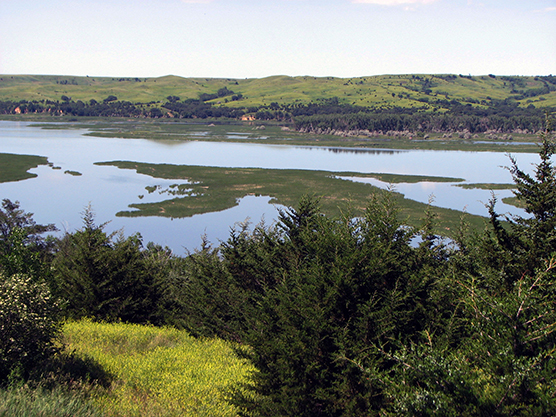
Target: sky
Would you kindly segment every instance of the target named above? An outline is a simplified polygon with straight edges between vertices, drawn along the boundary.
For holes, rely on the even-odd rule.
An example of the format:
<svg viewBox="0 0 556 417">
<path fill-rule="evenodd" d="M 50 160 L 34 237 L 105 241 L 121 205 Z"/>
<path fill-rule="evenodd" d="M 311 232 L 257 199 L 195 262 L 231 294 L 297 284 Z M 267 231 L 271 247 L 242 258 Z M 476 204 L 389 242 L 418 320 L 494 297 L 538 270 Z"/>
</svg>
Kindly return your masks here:
<svg viewBox="0 0 556 417">
<path fill-rule="evenodd" d="M 186 77 L 237 78 L 261 78 L 274 75 L 351 77 L 393 74 L 547 75 L 556 73 L 556 0 L 47 0 L 0 0 L 0 74 L 37 74 L 124 77 L 157 77 L 171 74 Z"/>
</svg>

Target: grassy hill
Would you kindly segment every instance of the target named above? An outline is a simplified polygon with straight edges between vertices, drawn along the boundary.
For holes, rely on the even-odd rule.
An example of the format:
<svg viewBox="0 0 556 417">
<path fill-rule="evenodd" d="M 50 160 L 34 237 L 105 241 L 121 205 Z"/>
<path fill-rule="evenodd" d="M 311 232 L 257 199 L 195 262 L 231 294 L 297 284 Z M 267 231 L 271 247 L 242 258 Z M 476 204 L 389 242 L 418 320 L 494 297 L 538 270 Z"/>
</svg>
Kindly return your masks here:
<svg viewBox="0 0 556 417">
<path fill-rule="evenodd" d="M 258 79 L 185 78 L 171 75 L 157 78 L 129 78 L 23 75 L 0 75 L 0 100 L 59 101 L 63 95 L 75 101 L 103 100 L 112 94 L 121 100 L 137 103 L 165 102 L 168 96 L 178 96 L 182 100 L 190 98 L 197 99 L 201 93 L 212 94 L 224 87 L 244 97 L 238 102 L 220 98 L 212 101 L 228 106 L 252 106 L 269 105 L 274 102 L 281 104 L 310 103 L 336 96 L 340 102 L 369 107 L 384 107 L 388 106 L 442 108 L 442 104 L 434 103 L 443 100 L 453 100 L 474 106 L 485 106 L 494 100 L 512 99 L 521 106 L 556 107 L 556 77 L 550 76 L 529 77 L 487 75 L 481 76 L 447 75 L 414 75 L 386 75 L 352 78 L 275 76 Z"/>
</svg>

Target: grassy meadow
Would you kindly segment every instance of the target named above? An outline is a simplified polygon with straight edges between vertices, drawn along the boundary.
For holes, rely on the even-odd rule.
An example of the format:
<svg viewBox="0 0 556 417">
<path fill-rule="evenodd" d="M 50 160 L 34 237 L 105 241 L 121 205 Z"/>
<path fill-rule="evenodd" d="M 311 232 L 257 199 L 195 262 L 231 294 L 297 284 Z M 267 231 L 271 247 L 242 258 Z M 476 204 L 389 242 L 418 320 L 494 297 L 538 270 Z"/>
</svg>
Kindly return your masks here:
<svg viewBox="0 0 556 417">
<path fill-rule="evenodd" d="M 93 378 L 70 380 L 61 385 L 48 386 L 43 382 L 38 385 L 19 385 L 0 390 L 0 417 L 175 417 L 180 416 L 231 417 L 237 415 L 236 411 L 226 400 L 231 386 L 244 380 L 251 370 L 250 366 L 235 356 L 233 345 L 220 339 L 195 339 L 185 332 L 176 329 L 118 323 L 107 324 L 84 320 L 76 322 L 68 322 L 63 325 L 61 342 L 66 355 L 75 358 L 72 362 L 94 364 L 95 370 L 90 375 L 99 375 L 98 369 L 102 369 L 103 380 L 100 384 Z"/>
<path fill-rule="evenodd" d="M 225 400 L 230 384 L 241 382 L 249 373 L 250 367 L 235 356 L 232 345 L 219 339 L 195 339 L 185 332 L 176 329 L 126 324 L 106 324 L 87 321 L 65 323 L 63 330 L 63 341 L 68 351 L 93 360 L 113 377 L 109 388 L 98 388 L 90 398 L 90 402 L 106 416 L 137 416 L 143 417 L 184 416 L 235 416 L 236 412 Z"/>
</svg>

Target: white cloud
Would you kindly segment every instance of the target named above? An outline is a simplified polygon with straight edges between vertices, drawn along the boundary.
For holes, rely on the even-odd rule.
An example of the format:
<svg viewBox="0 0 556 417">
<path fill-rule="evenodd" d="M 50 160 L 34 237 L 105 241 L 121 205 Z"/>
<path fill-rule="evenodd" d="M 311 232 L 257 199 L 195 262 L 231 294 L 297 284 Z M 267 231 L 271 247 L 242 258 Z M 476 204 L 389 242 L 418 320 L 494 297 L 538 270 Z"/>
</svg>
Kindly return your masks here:
<svg viewBox="0 0 556 417">
<path fill-rule="evenodd" d="M 435 2 L 439 0 L 352 0 L 352 3 L 359 3 L 372 4 L 388 6 L 411 5 L 430 4 Z"/>
<path fill-rule="evenodd" d="M 212 0 L 180 0 L 184 3 L 191 4 L 207 4 L 212 2 Z"/>
</svg>

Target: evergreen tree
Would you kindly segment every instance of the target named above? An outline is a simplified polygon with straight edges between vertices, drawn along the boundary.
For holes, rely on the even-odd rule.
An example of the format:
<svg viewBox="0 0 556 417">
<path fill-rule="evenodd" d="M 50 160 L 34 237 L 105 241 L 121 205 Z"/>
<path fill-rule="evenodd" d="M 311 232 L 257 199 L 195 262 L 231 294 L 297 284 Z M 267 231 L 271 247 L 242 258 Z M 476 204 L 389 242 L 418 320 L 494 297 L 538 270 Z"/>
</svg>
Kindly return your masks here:
<svg viewBox="0 0 556 417">
<path fill-rule="evenodd" d="M 540 160 L 532 176 L 520 170 L 513 158 L 510 169 L 516 185 L 516 196 L 523 202 L 530 217 L 515 216 L 504 223 L 494 209 L 495 199 L 490 202 L 490 226 L 482 233 L 463 234 L 457 237 L 458 248 L 447 258 L 441 279 L 436 282 L 440 289 L 432 303 L 443 318 L 440 322 L 429 321 L 429 326 L 410 344 L 397 341 L 400 348 L 392 353 L 374 346 L 394 366 L 386 372 L 378 367 L 365 368 L 370 379 L 381 386 L 386 400 L 382 415 L 433 415 L 552 416 L 556 410 L 556 381 L 553 376 L 556 363 L 554 356 L 556 345 L 556 312 L 554 226 L 554 169 L 550 161 L 554 148 L 548 130 L 541 136 Z"/>
<path fill-rule="evenodd" d="M 50 237 L 44 237 L 44 234 L 57 230 L 53 224 L 43 225 L 37 224 L 33 218 L 33 214 L 24 212 L 20 207 L 19 202 L 13 202 L 8 199 L 4 199 L 0 211 L 0 270 L 6 278 L 16 274 L 23 274 L 32 277 L 36 280 L 45 279 L 49 271 L 48 265 L 52 257 L 55 239 Z"/>
<path fill-rule="evenodd" d="M 321 214 L 315 199 L 303 199 L 297 210 L 281 211 L 279 219 L 280 240 L 274 242 L 280 248 L 273 255 L 273 279 L 265 278 L 264 293 L 253 312 L 246 317 L 248 323 L 244 339 L 249 348 L 240 351 L 256 368 L 246 394 L 236 393 L 234 400 L 245 415 L 346 416 L 369 415 L 384 407 L 382 389 L 369 378 L 365 371 L 367 366 L 387 369 L 392 364 L 371 346 L 380 346 L 382 350 L 390 352 L 399 348 L 394 341 L 399 340 L 409 343 L 422 329 L 427 320 L 427 302 L 431 285 L 429 278 L 420 274 L 417 253 L 410 243 L 414 231 L 401 225 L 395 206 L 388 196 L 385 200 L 373 200 L 364 218 L 356 220 L 347 215 L 339 219 L 330 219 Z"/>
<path fill-rule="evenodd" d="M 505 218 L 506 223 L 501 222 L 500 216 L 495 210 L 495 198 L 490 202 L 489 209 L 492 228 L 492 234 L 483 249 L 491 265 L 505 271 L 507 287 L 511 287 L 524 273 L 533 274 L 536 269 L 543 267 L 544 260 L 549 259 L 556 250 L 556 173 L 551 159 L 556 149 L 551 127 L 551 121 L 547 118 L 546 130 L 540 134 L 540 146 L 539 151 L 540 163 L 536 164 L 532 176 L 518 167 L 516 159 L 511 157 L 511 166 L 507 169 L 511 172 L 516 188 L 515 195 L 523 205 L 528 216 L 514 216 L 510 218 Z"/>
<path fill-rule="evenodd" d="M 65 309 L 67 315 L 74 318 L 87 317 L 108 321 L 122 321 L 138 323 L 157 323 L 161 319 L 158 307 L 162 289 L 158 286 L 160 278 L 159 264 L 153 261 L 143 249 L 140 235 L 135 235 L 125 238 L 120 235 L 115 239 L 116 234 L 107 235 L 104 231 L 105 224 L 96 225 L 93 214 L 89 207 L 84 214 L 84 225 L 82 229 L 65 235 L 59 242 L 58 251 L 53 263 L 55 294 L 66 302 Z"/>
</svg>

